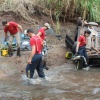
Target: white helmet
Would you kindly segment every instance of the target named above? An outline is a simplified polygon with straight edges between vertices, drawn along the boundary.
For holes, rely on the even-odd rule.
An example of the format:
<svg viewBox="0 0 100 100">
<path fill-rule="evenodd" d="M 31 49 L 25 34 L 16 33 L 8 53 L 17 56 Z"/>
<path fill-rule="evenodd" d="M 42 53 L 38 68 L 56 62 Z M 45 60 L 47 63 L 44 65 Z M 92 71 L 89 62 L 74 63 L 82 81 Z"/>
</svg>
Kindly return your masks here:
<svg viewBox="0 0 100 100">
<path fill-rule="evenodd" d="M 46 26 L 49 30 L 50 28 L 50 27 L 49 23 L 45 23 L 44 26 Z"/>
</svg>

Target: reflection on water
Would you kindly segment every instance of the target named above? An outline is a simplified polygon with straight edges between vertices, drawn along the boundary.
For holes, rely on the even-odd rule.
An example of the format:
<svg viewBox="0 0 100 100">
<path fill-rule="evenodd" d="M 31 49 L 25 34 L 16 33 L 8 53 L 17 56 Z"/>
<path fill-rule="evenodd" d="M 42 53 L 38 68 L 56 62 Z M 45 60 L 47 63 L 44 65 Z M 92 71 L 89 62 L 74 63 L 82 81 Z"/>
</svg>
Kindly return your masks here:
<svg viewBox="0 0 100 100">
<path fill-rule="evenodd" d="M 93 94 L 99 93 L 100 92 L 100 88 L 94 88 L 93 90 Z"/>
<path fill-rule="evenodd" d="M 35 73 L 34 78 L 33 84 L 28 83 L 28 79 L 25 74 L 26 73 L 14 75 L 0 80 L 0 100 L 100 100 L 100 68 L 92 68 L 88 71 L 82 70 L 76 71 L 74 67 L 76 65 L 70 64 L 65 64 L 62 66 L 55 67 L 51 69 L 50 68 L 47 72 L 45 69 L 46 77 L 46 81 L 39 81 L 39 79 L 37 75 L 37 73 Z"/>
</svg>

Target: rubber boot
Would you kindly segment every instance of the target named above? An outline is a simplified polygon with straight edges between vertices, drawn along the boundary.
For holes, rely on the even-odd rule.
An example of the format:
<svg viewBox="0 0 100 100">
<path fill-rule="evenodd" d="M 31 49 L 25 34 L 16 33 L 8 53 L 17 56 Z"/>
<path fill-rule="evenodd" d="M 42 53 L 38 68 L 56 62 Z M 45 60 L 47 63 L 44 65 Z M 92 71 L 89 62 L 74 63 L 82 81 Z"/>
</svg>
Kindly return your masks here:
<svg viewBox="0 0 100 100">
<path fill-rule="evenodd" d="M 43 61 L 42 65 L 43 64 L 42 66 L 44 67 L 42 68 L 48 70 L 49 69 L 46 64 L 46 61 Z"/>
<path fill-rule="evenodd" d="M 21 56 L 20 51 L 20 47 L 18 47 L 17 50 L 17 56 L 21 57 L 19 56 Z"/>
<path fill-rule="evenodd" d="M 12 48 L 8 43 L 8 51 L 9 57 L 13 56 L 13 52 Z"/>
</svg>

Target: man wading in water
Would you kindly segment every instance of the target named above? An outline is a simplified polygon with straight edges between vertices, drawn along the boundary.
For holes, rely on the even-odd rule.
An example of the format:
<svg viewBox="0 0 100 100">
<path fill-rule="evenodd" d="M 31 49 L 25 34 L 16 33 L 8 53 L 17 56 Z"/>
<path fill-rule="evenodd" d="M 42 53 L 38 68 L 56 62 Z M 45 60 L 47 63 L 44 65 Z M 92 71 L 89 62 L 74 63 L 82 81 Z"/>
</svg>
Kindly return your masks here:
<svg viewBox="0 0 100 100">
<path fill-rule="evenodd" d="M 30 38 L 30 45 L 32 48 L 28 61 L 28 63 L 26 69 L 26 74 L 29 79 L 30 77 L 30 82 L 34 84 L 33 76 L 34 74 L 35 68 L 37 71 L 38 75 L 40 79 L 45 79 L 45 76 L 42 65 L 42 53 L 41 55 L 42 49 L 42 41 L 40 37 L 35 35 L 33 29 L 28 29 L 27 32 L 27 34 Z"/>
</svg>

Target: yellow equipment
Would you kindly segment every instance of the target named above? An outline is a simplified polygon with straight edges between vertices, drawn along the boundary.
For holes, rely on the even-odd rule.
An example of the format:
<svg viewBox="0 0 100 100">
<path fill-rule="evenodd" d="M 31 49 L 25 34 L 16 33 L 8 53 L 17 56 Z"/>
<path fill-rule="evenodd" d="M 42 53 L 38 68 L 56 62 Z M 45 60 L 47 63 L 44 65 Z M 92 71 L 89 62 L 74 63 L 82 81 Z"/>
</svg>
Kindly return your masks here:
<svg viewBox="0 0 100 100">
<path fill-rule="evenodd" d="M 65 58 L 70 59 L 72 58 L 73 54 L 72 52 L 66 52 Z"/>
<path fill-rule="evenodd" d="M 8 48 L 6 46 L 2 45 L 0 45 L 1 56 L 7 56 L 8 54 Z"/>
<path fill-rule="evenodd" d="M 1 56 L 7 56 L 8 54 L 8 50 L 1 50 Z"/>
</svg>

